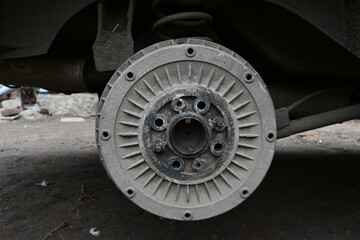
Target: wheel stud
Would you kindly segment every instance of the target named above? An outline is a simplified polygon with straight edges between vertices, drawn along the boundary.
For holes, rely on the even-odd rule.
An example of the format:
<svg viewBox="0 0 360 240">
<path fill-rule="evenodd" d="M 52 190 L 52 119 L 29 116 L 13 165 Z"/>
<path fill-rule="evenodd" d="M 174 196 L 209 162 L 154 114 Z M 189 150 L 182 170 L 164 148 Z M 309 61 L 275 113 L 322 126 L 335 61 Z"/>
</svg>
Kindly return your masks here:
<svg viewBox="0 0 360 240">
<path fill-rule="evenodd" d="M 197 172 L 202 170 L 204 166 L 205 163 L 204 160 L 200 159 L 196 159 L 195 161 L 194 159 L 192 166 L 193 170 Z"/>
<path fill-rule="evenodd" d="M 164 151 L 165 147 L 166 144 L 160 140 L 155 140 L 151 147 L 152 148 L 154 153 L 159 153 Z"/>
<path fill-rule="evenodd" d="M 214 130 L 219 132 L 223 131 L 226 127 L 225 121 L 224 118 L 220 117 L 215 117 L 212 122 L 213 128 Z"/>
</svg>

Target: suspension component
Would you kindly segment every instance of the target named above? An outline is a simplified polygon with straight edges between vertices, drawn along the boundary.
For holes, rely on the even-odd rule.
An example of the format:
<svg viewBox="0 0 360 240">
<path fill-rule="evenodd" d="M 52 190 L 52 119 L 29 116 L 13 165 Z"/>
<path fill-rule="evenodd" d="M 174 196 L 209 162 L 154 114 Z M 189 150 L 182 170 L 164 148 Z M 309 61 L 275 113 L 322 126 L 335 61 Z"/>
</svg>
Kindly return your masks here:
<svg viewBox="0 0 360 240">
<path fill-rule="evenodd" d="M 264 83 L 256 72 L 248 63 L 235 53 L 217 44 L 197 39 L 188 39 L 180 44 L 173 40 L 158 43 L 143 50 L 132 57 L 117 70 L 108 84 L 101 98 L 97 122 L 97 140 L 102 161 L 109 174 L 117 185 L 130 199 L 141 207 L 153 213 L 166 218 L 182 220 L 197 220 L 212 217 L 227 211 L 239 204 L 253 192 L 259 184 L 269 168 L 274 152 L 276 133 L 275 113 L 270 96 Z M 273 134 L 270 140 L 268 132 Z M 131 195 L 126 191 L 131 188 Z M 132 73 L 130 79 L 127 73 Z"/>
<path fill-rule="evenodd" d="M 152 6 L 153 12 L 158 19 L 153 26 L 153 31 L 156 36 L 161 40 L 165 40 L 183 37 L 194 37 L 208 40 L 212 41 L 216 39 L 215 33 L 211 30 L 210 25 L 213 20 L 212 16 L 208 13 L 195 11 L 180 12 L 166 15 L 163 11 L 160 10 L 162 4 L 166 3 L 170 3 L 174 5 L 187 6 L 195 6 L 203 4 L 209 0 L 186 1 L 154 0 Z"/>
</svg>

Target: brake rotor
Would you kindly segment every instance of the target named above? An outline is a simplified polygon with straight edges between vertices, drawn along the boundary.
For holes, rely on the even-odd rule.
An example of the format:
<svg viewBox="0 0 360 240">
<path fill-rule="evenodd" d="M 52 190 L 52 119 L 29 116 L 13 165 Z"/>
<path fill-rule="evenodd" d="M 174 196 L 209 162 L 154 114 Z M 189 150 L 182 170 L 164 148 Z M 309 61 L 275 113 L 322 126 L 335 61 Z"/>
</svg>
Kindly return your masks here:
<svg viewBox="0 0 360 240">
<path fill-rule="evenodd" d="M 136 204 L 148 211 L 166 218 L 182 220 L 197 220 L 212 217 L 225 212 L 238 205 L 254 191 L 265 175 L 271 163 L 275 147 L 276 127 L 274 108 L 265 84 L 257 73 L 248 63 L 235 53 L 215 43 L 192 39 L 188 39 L 181 42 L 172 40 L 159 43 L 144 49 L 132 57 L 117 70 L 109 82 L 101 98 L 97 122 L 97 140 L 101 159 L 110 176 L 123 193 Z"/>
</svg>

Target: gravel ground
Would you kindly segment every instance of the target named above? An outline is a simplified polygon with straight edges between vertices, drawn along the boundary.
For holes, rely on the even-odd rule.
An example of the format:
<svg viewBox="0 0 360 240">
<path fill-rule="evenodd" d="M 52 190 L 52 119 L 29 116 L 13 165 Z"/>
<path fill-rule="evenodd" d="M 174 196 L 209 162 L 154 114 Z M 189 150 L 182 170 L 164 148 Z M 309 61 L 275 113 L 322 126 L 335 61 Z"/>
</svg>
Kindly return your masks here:
<svg viewBox="0 0 360 240">
<path fill-rule="evenodd" d="M 249 199 L 233 210 L 215 218 L 196 222 L 177 222 L 159 218 L 142 210 L 126 199 L 109 179 L 98 158 L 94 137 L 95 120 L 91 118 L 79 123 L 63 123 L 58 116 L 37 121 L 18 120 L 11 122 L 0 122 L 0 239 L 8 240 L 49 239 L 191 239 L 204 240 L 239 239 L 259 240 L 263 239 L 320 240 L 345 239 L 360 240 L 360 121 L 354 121 L 300 134 L 278 141 L 276 155 L 271 168 L 264 181 Z M 97 238 L 88 233 L 93 226 L 101 230 L 101 235 Z M 47 182 L 47 187 L 36 185 L 44 180 Z"/>
</svg>

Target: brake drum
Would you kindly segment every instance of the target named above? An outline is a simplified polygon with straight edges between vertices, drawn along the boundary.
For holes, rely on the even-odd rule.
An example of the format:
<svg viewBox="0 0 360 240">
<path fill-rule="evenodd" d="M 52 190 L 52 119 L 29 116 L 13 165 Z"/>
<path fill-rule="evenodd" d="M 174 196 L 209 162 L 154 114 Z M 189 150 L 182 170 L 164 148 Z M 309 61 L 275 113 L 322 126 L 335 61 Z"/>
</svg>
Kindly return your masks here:
<svg viewBox="0 0 360 240">
<path fill-rule="evenodd" d="M 97 141 L 101 159 L 109 175 L 122 192 L 132 201 L 147 211 L 165 218 L 181 220 L 198 220 L 216 216 L 237 206 L 255 190 L 265 175 L 273 158 L 276 135 L 275 113 L 271 98 L 263 81 L 256 71 L 243 59 L 233 52 L 215 43 L 193 39 L 173 40 L 158 43 L 140 51 L 125 62 L 114 74 L 101 97 L 96 127 Z"/>
</svg>

